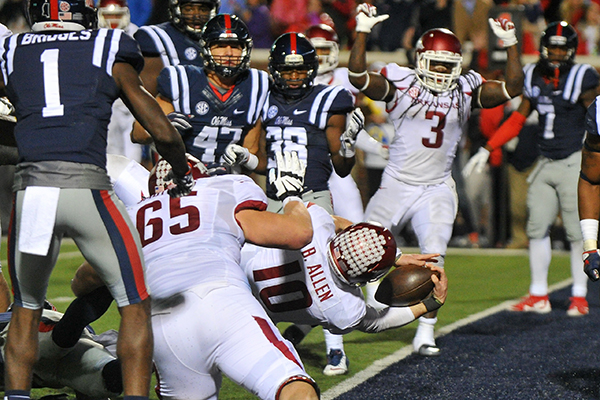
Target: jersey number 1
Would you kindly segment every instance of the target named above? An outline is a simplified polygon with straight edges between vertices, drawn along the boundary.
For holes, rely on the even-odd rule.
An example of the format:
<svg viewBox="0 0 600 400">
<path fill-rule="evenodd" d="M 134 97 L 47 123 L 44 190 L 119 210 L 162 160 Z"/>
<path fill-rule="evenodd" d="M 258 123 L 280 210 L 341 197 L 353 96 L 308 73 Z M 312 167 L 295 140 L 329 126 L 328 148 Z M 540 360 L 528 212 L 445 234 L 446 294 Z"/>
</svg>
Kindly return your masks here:
<svg viewBox="0 0 600 400">
<path fill-rule="evenodd" d="M 40 59 L 43 65 L 44 93 L 46 106 L 42 110 L 43 117 L 49 117 L 64 116 L 64 106 L 61 102 L 60 97 L 59 74 L 58 62 L 59 54 L 59 49 L 47 49 L 42 52 Z"/>
</svg>

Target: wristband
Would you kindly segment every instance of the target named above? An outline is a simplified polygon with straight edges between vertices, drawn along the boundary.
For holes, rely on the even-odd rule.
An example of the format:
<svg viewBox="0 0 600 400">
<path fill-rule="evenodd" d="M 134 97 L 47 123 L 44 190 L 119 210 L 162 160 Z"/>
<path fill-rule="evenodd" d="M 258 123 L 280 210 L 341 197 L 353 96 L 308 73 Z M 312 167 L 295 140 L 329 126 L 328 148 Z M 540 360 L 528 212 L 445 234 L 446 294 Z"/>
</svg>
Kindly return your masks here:
<svg viewBox="0 0 600 400">
<path fill-rule="evenodd" d="M 300 197 L 296 196 L 288 196 L 282 201 L 284 208 L 286 204 L 292 201 L 295 201 L 303 203 L 302 199 Z"/>
<path fill-rule="evenodd" d="M 598 227 L 599 221 L 595 219 L 584 219 L 580 220 L 580 224 L 583 236 L 584 246 L 584 251 L 588 251 L 590 250 L 597 249 Z"/>
<path fill-rule="evenodd" d="M 348 70 L 348 75 L 351 77 L 360 77 L 364 76 L 368 74 L 368 72 L 367 70 L 363 70 L 365 71 L 359 73 Z"/>
<path fill-rule="evenodd" d="M 436 310 L 440 308 L 443 304 L 433 295 L 431 295 L 421 302 L 423 303 L 423 304 L 426 308 L 427 312 L 431 312 Z"/>
<path fill-rule="evenodd" d="M 251 171 L 255 170 L 258 165 L 259 161 L 256 155 L 249 153 L 249 155 L 248 159 L 244 165 L 244 167 Z"/>
</svg>

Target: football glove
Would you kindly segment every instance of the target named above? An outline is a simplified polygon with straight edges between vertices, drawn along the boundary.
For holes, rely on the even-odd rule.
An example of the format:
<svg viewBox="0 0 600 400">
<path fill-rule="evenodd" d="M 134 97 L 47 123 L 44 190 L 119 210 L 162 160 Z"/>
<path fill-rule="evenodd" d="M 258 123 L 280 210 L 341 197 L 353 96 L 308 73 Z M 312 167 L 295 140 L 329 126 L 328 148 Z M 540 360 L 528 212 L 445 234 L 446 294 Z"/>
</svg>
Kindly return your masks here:
<svg viewBox="0 0 600 400">
<path fill-rule="evenodd" d="M 502 47 L 505 48 L 512 46 L 518 43 L 515 26 L 514 23 L 506 19 L 502 18 L 497 19 L 489 18 L 489 23 L 493 32 L 498 38 L 502 40 Z"/>
<path fill-rule="evenodd" d="M 482 173 L 489 157 L 490 152 L 486 149 L 484 147 L 480 147 L 477 153 L 470 158 L 465 166 L 462 171 L 463 178 L 468 178 L 474 170 L 478 173 Z"/>
<path fill-rule="evenodd" d="M 188 195 L 192 190 L 194 186 L 194 181 L 192 173 L 192 168 L 189 168 L 188 172 L 182 176 L 176 176 L 172 169 L 167 176 L 167 180 L 172 178 L 173 186 L 167 190 L 171 198 L 176 198 Z"/>
<path fill-rule="evenodd" d="M 182 137 L 192 133 L 193 132 L 193 128 L 190 122 L 190 118 L 186 115 L 181 113 L 176 112 L 172 112 L 167 114 L 167 118 L 171 121 L 171 123 L 177 130 Z"/>
<path fill-rule="evenodd" d="M 374 25 L 385 20 L 389 18 L 389 15 L 385 14 L 383 15 L 377 16 L 377 8 L 371 4 L 363 3 L 357 6 L 356 11 L 356 29 L 355 27 L 356 32 L 370 33 Z"/>
<path fill-rule="evenodd" d="M 299 158 L 297 152 L 284 152 L 275 154 L 276 158 L 277 168 L 270 169 L 269 174 L 269 183 L 274 190 L 276 198 L 281 201 L 285 200 L 287 197 L 298 196 L 303 192 L 305 170 L 305 166 Z"/>
<path fill-rule="evenodd" d="M 364 126 L 365 118 L 360 108 L 356 108 L 347 116 L 346 131 L 340 136 L 341 146 L 339 152 L 340 155 L 345 158 L 352 158 L 355 154 L 355 148 L 356 138 L 359 132 Z"/>
<path fill-rule="evenodd" d="M 255 155 L 250 153 L 248 149 L 242 146 L 235 144 L 229 144 L 226 148 L 223 155 L 223 159 L 225 163 L 231 166 L 235 166 L 238 165 L 243 166 L 250 170 L 254 170 L 258 165 L 258 159 Z"/>
<path fill-rule="evenodd" d="M 598 281 L 600 278 L 600 254 L 598 249 L 592 249 L 594 250 L 585 251 L 582 256 L 584 263 L 584 271 L 587 275 L 591 281 Z"/>
</svg>

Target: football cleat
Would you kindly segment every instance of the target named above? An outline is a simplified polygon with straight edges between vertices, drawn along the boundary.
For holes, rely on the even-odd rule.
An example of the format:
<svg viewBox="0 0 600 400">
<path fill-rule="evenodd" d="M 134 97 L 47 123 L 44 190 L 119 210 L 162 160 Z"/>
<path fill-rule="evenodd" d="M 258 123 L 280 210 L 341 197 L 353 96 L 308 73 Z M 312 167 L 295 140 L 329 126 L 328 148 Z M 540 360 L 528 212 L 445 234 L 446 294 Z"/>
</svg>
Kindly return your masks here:
<svg viewBox="0 0 600 400">
<path fill-rule="evenodd" d="M 331 349 L 327 357 L 327 364 L 323 370 L 323 374 L 327 376 L 334 376 L 346 374 L 348 371 L 349 361 L 343 351 L 339 349 Z"/>
<path fill-rule="evenodd" d="M 522 301 L 514 305 L 510 309 L 511 311 L 522 312 L 533 312 L 541 314 L 549 313 L 551 310 L 551 306 L 548 295 L 540 296 L 529 295 L 524 297 Z"/>
<path fill-rule="evenodd" d="M 574 317 L 581 316 L 589 314 L 589 306 L 587 301 L 585 297 L 570 297 L 570 305 L 567 311 L 567 315 Z"/>
<path fill-rule="evenodd" d="M 439 356 L 441 352 L 441 350 L 435 345 L 426 345 L 426 344 L 419 347 L 418 351 L 414 352 L 422 356 L 428 357 L 432 357 Z"/>
</svg>

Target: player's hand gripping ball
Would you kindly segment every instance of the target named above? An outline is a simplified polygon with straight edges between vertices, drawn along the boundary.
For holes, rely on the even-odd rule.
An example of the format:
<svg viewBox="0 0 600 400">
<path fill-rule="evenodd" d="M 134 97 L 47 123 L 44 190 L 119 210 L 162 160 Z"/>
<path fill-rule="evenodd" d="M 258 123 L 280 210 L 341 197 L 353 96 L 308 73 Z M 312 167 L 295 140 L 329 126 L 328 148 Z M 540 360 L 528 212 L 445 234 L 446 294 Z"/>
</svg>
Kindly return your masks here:
<svg viewBox="0 0 600 400">
<path fill-rule="evenodd" d="M 418 304 L 428 296 L 434 288 L 434 284 L 431 278 L 432 274 L 436 274 L 439 279 L 439 274 L 426 267 L 413 265 L 399 267 L 390 272 L 381 282 L 375 295 L 375 299 L 379 302 L 394 307 L 404 307 Z"/>
</svg>

